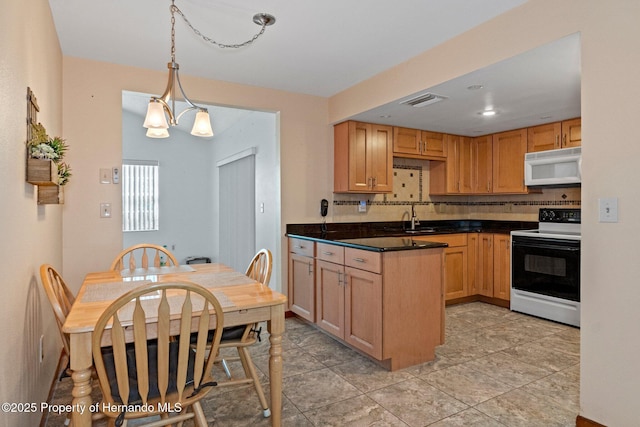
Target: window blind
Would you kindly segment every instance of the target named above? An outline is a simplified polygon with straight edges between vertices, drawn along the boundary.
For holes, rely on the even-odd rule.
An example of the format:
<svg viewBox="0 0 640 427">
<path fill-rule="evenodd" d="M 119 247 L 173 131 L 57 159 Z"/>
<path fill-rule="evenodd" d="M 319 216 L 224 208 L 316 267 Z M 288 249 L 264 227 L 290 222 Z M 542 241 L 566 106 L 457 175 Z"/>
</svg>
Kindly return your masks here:
<svg viewBox="0 0 640 427">
<path fill-rule="evenodd" d="M 158 199 L 159 187 L 158 183 L 159 171 L 159 161 L 132 160 L 124 160 L 122 170 L 122 201 L 123 219 L 122 224 L 123 228 L 123 232 L 146 231 L 150 231 L 159 230 L 159 208 Z"/>
</svg>

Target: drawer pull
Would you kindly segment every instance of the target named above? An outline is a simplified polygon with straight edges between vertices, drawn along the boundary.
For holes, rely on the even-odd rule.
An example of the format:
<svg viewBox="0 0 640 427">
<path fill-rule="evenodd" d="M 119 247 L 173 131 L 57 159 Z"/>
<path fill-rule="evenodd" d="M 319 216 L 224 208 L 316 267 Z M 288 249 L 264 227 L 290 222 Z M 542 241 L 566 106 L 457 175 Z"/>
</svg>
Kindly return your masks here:
<svg viewBox="0 0 640 427">
<path fill-rule="evenodd" d="M 305 249 L 305 247 L 300 245 L 295 245 L 294 248 L 299 249 Z"/>
<path fill-rule="evenodd" d="M 323 255 L 332 256 L 335 254 L 332 252 L 327 251 L 323 251 Z"/>
<path fill-rule="evenodd" d="M 364 263 L 366 262 L 366 260 L 362 258 L 353 258 L 353 260 L 357 262 Z"/>
</svg>

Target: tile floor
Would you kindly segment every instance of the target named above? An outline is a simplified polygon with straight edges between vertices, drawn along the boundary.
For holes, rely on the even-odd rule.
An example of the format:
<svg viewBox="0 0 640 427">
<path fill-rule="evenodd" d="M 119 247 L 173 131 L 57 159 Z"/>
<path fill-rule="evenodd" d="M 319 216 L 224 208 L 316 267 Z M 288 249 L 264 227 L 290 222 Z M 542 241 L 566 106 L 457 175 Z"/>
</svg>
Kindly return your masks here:
<svg viewBox="0 0 640 427">
<path fill-rule="evenodd" d="M 507 309 L 477 302 L 452 306 L 446 309 L 446 344 L 437 348 L 436 361 L 394 372 L 388 372 L 366 358 L 338 343 L 313 327 L 295 317 L 287 319 L 283 345 L 285 353 L 283 381 L 283 426 L 290 426 L 499 426 L 574 426 L 579 410 L 579 369 L 580 333 L 579 329 L 512 312 Z M 262 418 L 257 398 L 250 387 L 216 388 L 202 403 L 210 426 L 269 426 L 271 420 Z M 256 365 L 263 376 L 263 385 L 268 395 L 268 339 L 252 349 Z M 69 401 L 71 380 L 67 378 L 58 383 L 52 401 L 57 404 Z M 49 416 L 46 427 L 63 426 L 64 416 Z M 99 400 L 99 390 L 95 387 L 95 398 Z"/>
</svg>

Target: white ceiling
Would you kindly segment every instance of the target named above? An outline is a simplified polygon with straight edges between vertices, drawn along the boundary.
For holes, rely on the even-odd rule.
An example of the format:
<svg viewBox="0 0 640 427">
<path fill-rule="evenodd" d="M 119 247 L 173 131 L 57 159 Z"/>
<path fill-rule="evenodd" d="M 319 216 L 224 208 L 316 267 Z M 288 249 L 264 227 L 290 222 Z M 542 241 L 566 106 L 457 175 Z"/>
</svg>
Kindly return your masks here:
<svg viewBox="0 0 640 427">
<path fill-rule="evenodd" d="M 340 0 L 324 0 L 320 2 L 275 0 L 176 0 L 176 4 L 196 28 L 205 35 L 221 43 L 237 43 L 250 39 L 260 28 L 251 21 L 254 13 L 267 12 L 277 17 L 275 25 L 268 27 L 264 35 L 250 46 L 239 49 L 221 49 L 203 41 L 176 14 L 176 58 L 182 74 L 328 97 L 400 63 L 521 4 L 527 0 L 404 0 L 397 2 L 386 0 L 348 1 Z M 539 116 L 551 116 L 546 122 L 580 115 L 580 77 L 579 38 L 575 36 L 570 40 L 524 55 L 428 90 L 449 97 L 444 102 L 421 108 L 400 107 L 393 103 L 362 114 L 356 119 L 471 135 L 518 127 L 525 121 L 540 121 Z M 170 58 L 170 0 L 49 0 L 62 50 L 65 55 L 165 71 Z M 476 112 L 485 108 L 490 99 L 500 113 L 489 122 L 480 120 Z M 482 84 L 484 88 L 477 91 L 465 90 L 470 84 Z M 379 116 L 392 115 L 387 120 Z"/>
</svg>

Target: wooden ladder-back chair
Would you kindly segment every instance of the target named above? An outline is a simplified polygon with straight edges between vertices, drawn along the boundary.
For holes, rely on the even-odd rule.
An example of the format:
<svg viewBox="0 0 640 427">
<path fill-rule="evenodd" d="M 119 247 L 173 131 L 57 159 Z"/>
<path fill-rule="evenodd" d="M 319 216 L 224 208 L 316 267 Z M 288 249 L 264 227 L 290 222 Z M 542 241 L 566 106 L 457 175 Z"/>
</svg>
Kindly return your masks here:
<svg viewBox="0 0 640 427">
<path fill-rule="evenodd" d="M 160 415 L 161 420 L 152 422 L 152 426 L 169 425 L 193 418 L 196 426 L 207 427 L 207 422 L 200 401 L 216 384 L 212 377 L 212 368 L 221 338 L 224 321 L 224 316 L 220 303 L 210 291 L 194 283 L 181 281 L 173 283 L 149 283 L 133 290 L 114 301 L 99 318 L 92 339 L 92 351 L 103 398 L 100 408 L 110 420 L 110 425 L 119 425 L 129 419 Z M 146 324 L 147 317 L 157 318 L 157 323 Z M 210 334 L 210 324 L 214 317 L 215 333 Z M 196 344 L 190 345 L 191 335 L 196 337 Z M 105 344 L 112 346 L 104 348 Z"/>
<path fill-rule="evenodd" d="M 67 360 L 70 355 L 70 343 L 69 336 L 63 332 L 62 327 L 75 300 L 73 293 L 69 290 L 64 280 L 55 268 L 47 263 L 40 266 L 40 274 L 41 280 L 51 306 L 62 341 Z M 69 375 L 68 367 L 62 374 L 60 380 L 65 374 Z"/>
<path fill-rule="evenodd" d="M 132 270 L 139 268 L 159 267 L 163 265 L 172 266 L 180 265 L 174 255 L 166 248 L 158 245 L 145 243 L 135 245 L 123 250 L 115 259 L 111 265 L 110 270 L 117 271 L 128 269 Z"/>
<path fill-rule="evenodd" d="M 60 373 L 59 380 L 71 375 L 71 370 L 69 366 L 70 358 L 70 339 L 68 335 L 64 333 L 62 327 L 75 300 L 75 297 L 66 284 L 59 272 L 52 266 L 48 264 L 43 264 L 40 268 L 40 275 L 42 283 L 53 311 L 56 322 L 62 341 L 65 354 L 67 361 L 66 368 Z M 64 425 L 69 425 L 71 421 L 71 413 L 69 412 L 65 421 Z M 98 414 L 93 414 L 92 418 L 96 420 L 102 417 Z"/>
<path fill-rule="evenodd" d="M 229 358 L 220 358 L 220 360 L 229 380 L 223 382 L 219 382 L 218 386 L 224 386 L 240 384 L 252 384 L 257 394 L 263 410 L 264 417 L 269 417 L 271 413 L 268 405 L 254 365 L 249 352 L 249 346 L 255 344 L 259 337 L 260 331 L 257 324 L 242 325 L 237 327 L 224 328 L 220 348 L 236 348 L 239 357 Z M 268 286 L 270 279 L 272 267 L 272 253 L 267 249 L 262 249 L 255 254 L 247 269 L 245 274 L 249 277 L 261 283 L 266 286 Z M 233 379 L 227 363 L 227 361 L 240 360 L 245 374 L 245 378 Z"/>
</svg>

